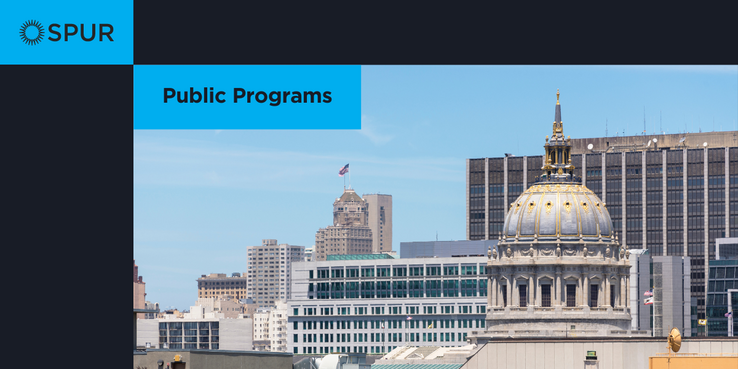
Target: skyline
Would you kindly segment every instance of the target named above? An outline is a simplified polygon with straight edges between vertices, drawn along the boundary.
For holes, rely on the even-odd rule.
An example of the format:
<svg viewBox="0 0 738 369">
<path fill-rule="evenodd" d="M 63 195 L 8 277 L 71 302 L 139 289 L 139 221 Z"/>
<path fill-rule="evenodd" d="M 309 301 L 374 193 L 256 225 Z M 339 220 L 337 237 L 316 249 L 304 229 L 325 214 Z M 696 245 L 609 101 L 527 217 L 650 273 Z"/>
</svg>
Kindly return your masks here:
<svg viewBox="0 0 738 369">
<path fill-rule="evenodd" d="M 185 310 L 197 300 L 196 280 L 201 274 L 246 272 L 246 246 L 260 245 L 262 239 L 277 239 L 278 243 L 312 247 L 316 231 L 332 223 L 332 203 L 343 192 L 343 178 L 338 176 L 339 169 L 349 162 L 352 186 L 358 194 L 380 193 L 393 195 L 393 250 L 399 252 L 399 242 L 421 241 L 440 240 L 465 240 L 465 167 L 467 158 L 500 157 L 509 152 L 517 156 L 543 154 L 544 136 L 550 133 L 558 88 L 560 92 L 565 135 L 575 138 L 604 137 L 606 120 L 609 136 L 639 134 L 643 131 L 644 109 L 648 135 L 663 126 L 664 133 L 699 132 L 718 131 L 738 130 L 738 66 L 371 66 L 362 68 L 362 129 L 349 131 L 326 130 L 274 131 L 134 131 L 134 258 L 147 286 L 147 300 Z"/>
</svg>

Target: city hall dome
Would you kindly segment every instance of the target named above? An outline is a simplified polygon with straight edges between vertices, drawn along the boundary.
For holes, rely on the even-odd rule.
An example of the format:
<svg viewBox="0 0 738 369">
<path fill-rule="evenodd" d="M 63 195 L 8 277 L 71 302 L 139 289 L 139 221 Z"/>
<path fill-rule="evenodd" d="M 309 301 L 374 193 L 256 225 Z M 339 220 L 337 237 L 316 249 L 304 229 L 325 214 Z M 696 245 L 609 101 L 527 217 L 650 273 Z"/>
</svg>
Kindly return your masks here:
<svg viewBox="0 0 738 369">
<path fill-rule="evenodd" d="M 546 136 L 545 151 L 540 176 L 509 206 L 498 244 L 488 249 L 487 276 L 487 313 L 485 330 L 469 336 L 473 343 L 499 337 L 547 337 L 554 336 L 567 337 L 570 332 L 566 328 L 576 329 L 577 336 L 601 337 L 616 334 L 634 334 L 630 330 L 631 320 L 628 293 L 630 289 L 630 268 L 628 247 L 620 242 L 615 234 L 608 209 L 598 196 L 581 183 L 574 173 L 575 169 L 571 159 L 571 139 L 564 136 L 558 91 L 552 137 Z"/>
<path fill-rule="evenodd" d="M 579 183 L 573 182 L 541 182 L 530 187 L 512 203 L 505 220 L 503 234 L 508 238 L 518 238 L 522 240 L 536 238 L 540 240 L 547 238 L 597 240 L 601 237 L 609 239 L 612 235 L 612 222 L 606 206 L 595 193 Z"/>
<path fill-rule="evenodd" d="M 612 222 L 606 206 L 596 194 L 581 184 L 578 178 L 574 176 L 574 167 L 571 162 L 571 137 L 564 138 L 558 90 L 552 137 L 546 136 L 546 142 L 544 146 L 546 153 L 541 175 L 534 184 L 519 196 L 517 200 L 511 203 L 505 218 L 502 235 L 506 238 L 533 239 L 543 240 L 549 238 L 565 240 L 572 239 L 589 241 L 612 238 Z"/>
</svg>

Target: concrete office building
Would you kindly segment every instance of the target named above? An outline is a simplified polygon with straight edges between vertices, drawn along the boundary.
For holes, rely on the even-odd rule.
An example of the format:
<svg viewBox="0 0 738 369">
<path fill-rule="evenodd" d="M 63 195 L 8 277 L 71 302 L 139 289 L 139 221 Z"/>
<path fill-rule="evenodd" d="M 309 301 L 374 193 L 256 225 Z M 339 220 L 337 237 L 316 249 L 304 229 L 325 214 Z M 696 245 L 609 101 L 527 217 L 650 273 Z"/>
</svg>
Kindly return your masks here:
<svg viewBox="0 0 738 369">
<path fill-rule="evenodd" d="M 247 277 L 241 275 L 241 273 L 235 272 L 229 277 L 224 273 L 212 273 L 208 275 L 201 275 L 201 277 L 197 279 L 198 289 L 198 298 L 223 298 L 227 296 L 237 299 L 247 298 Z"/>
<path fill-rule="evenodd" d="M 327 256 L 333 254 L 367 254 L 372 253 L 373 233 L 369 225 L 368 203 L 356 194 L 354 190 L 349 188 L 344 190 L 342 196 L 334 201 L 333 208 L 333 225 L 319 229 L 316 233 L 315 245 L 313 255 L 313 260 L 320 261 L 326 260 Z"/>
<path fill-rule="evenodd" d="M 252 319 L 235 319 L 225 318 L 223 314 L 214 312 L 210 306 L 190 306 L 190 312 L 184 314 L 183 318 L 176 318 L 170 314 L 170 319 L 153 319 L 139 320 L 137 326 L 137 341 L 142 344 L 149 343 L 151 348 L 165 349 L 206 350 L 252 350 Z"/>
<path fill-rule="evenodd" d="M 632 250 L 630 259 L 631 265 L 631 289 L 629 293 L 632 320 L 631 329 L 646 331 L 653 331 L 654 337 L 666 337 L 673 326 L 678 328 L 684 337 L 692 337 L 692 320 L 696 321 L 696 311 L 692 310 L 690 291 L 690 258 L 679 256 L 652 256 L 645 250 Z M 644 305 L 645 298 L 644 293 L 653 289 L 653 305 Z"/>
<path fill-rule="evenodd" d="M 580 178 L 583 185 L 604 201 L 610 211 L 614 231 L 630 249 L 649 249 L 652 256 L 689 256 L 691 260 L 691 296 L 697 300 L 697 319 L 705 318 L 705 295 L 707 262 L 715 257 L 715 238 L 738 237 L 738 131 L 724 132 L 571 139 L 571 162 L 574 176 Z M 494 158 L 467 159 L 466 228 L 468 240 L 494 240 L 501 231 L 511 205 L 521 193 L 535 184 L 545 163 L 544 156 L 509 156 Z"/>
<path fill-rule="evenodd" d="M 363 197 L 366 203 L 368 210 L 368 225 L 372 232 L 372 253 L 378 253 L 392 251 L 392 196 L 384 194 L 364 194 Z"/>
<path fill-rule="evenodd" d="M 481 257 L 485 256 L 489 248 L 497 245 L 498 240 L 478 240 L 474 241 L 460 240 L 458 241 L 437 241 L 415 242 L 402 242 L 400 245 L 400 258 L 404 259 L 411 258 L 430 258 L 437 257 L 441 258 L 454 257 Z"/>
<path fill-rule="evenodd" d="M 471 328 L 483 329 L 486 307 L 485 257 L 467 257 L 463 258 L 371 259 L 322 261 L 293 264 L 294 285 L 293 298 L 288 301 L 288 352 L 309 354 L 339 352 L 387 353 L 396 347 L 408 344 L 423 346 L 465 346 L 467 333 Z"/>
<path fill-rule="evenodd" d="M 291 278 L 290 271 L 292 262 L 302 262 L 305 257 L 305 247 L 285 244 L 277 244 L 277 239 L 264 239 L 261 246 L 247 246 L 248 271 L 246 275 L 247 279 L 247 297 L 253 300 L 259 307 L 268 308 L 274 306 L 279 301 L 285 301 L 291 297 Z"/>
</svg>

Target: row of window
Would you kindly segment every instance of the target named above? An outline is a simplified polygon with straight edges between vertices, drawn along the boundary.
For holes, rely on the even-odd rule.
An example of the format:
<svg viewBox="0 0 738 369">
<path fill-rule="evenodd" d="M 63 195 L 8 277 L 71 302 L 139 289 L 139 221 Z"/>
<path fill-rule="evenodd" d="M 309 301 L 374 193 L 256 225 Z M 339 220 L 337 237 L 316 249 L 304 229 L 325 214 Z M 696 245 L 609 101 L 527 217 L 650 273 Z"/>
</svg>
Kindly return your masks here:
<svg viewBox="0 0 738 369">
<path fill-rule="evenodd" d="M 468 280 L 464 280 L 392 281 L 364 282 L 339 282 L 308 284 L 308 299 L 326 299 L 383 298 L 430 297 L 486 296 L 487 279 L 477 280 Z"/>
<path fill-rule="evenodd" d="M 427 329 L 438 328 L 442 329 L 465 328 L 479 328 L 484 326 L 484 319 L 460 319 L 456 320 L 450 319 L 431 320 L 423 319 L 413 319 L 409 316 L 408 319 L 394 320 L 364 320 L 342 321 L 302 321 L 302 330 L 363 330 L 370 329 Z M 300 325 L 298 321 L 293 321 L 293 330 L 297 331 Z"/>
<path fill-rule="evenodd" d="M 352 342 L 357 343 L 372 342 L 438 342 L 440 337 L 440 342 L 462 342 L 466 341 L 467 332 L 443 332 L 425 333 L 413 332 L 414 333 L 407 332 L 405 333 L 372 333 L 374 334 L 363 333 L 317 334 L 303 334 L 302 341 L 299 341 L 299 334 L 293 334 L 293 343 L 324 343 L 339 342 L 348 343 Z"/>
<path fill-rule="evenodd" d="M 411 276 L 421 276 L 426 275 L 430 276 L 439 275 L 474 275 L 483 274 L 483 267 L 474 265 L 461 265 L 456 264 L 452 265 L 417 267 L 410 266 L 376 267 L 352 268 L 336 267 L 330 268 L 330 274 L 328 269 L 319 269 L 315 271 L 309 270 L 309 279 L 322 279 L 335 278 L 379 277 L 387 277 L 394 276 L 398 277 Z M 313 277 L 317 274 L 317 278 Z M 440 273 L 443 269 L 443 274 Z"/>
<path fill-rule="evenodd" d="M 303 308 L 303 316 L 313 316 L 318 315 L 318 310 L 322 316 L 342 315 L 351 315 L 351 307 L 338 307 L 334 309 L 333 307 L 322 307 L 318 308 Z M 450 305 L 443 305 L 440 310 L 442 314 L 454 314 L 458 312 L 459 314 L 485 313 L 485 305 L 463 305 L 458 307 Z M 403 315 L 420 314 L 421 311 L 420 306 L 405 306 L 403 311 L 403 306 L 390 306 L 386 307 L 387 315 Z M 353 311 L 353 315 L 368 315 L 370 310 L 372 315 L 385 315 L 385 306 L 377 306 L 375 307 L 354 307 Z M 437 306 L 422 306 L 422 314 L 438 314 Z M 293 308 L 293 316 L 299 316 L 299 308 Z"/>
</svg>

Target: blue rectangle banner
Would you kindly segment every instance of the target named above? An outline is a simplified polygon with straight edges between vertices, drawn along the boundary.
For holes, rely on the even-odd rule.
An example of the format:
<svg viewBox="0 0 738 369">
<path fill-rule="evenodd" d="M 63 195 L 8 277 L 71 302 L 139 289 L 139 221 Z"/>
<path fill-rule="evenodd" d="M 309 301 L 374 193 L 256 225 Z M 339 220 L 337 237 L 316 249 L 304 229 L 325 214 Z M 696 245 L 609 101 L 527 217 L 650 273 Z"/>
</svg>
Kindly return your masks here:
<svg viewBox="0 0 738 369">
<path fill-rule="evenodd" d="M 134 65 L 134 129 L 361 129 L 361 66 L 305 66 L 283 65 L 266 66 L 248 65 Z"/>
</svg>

